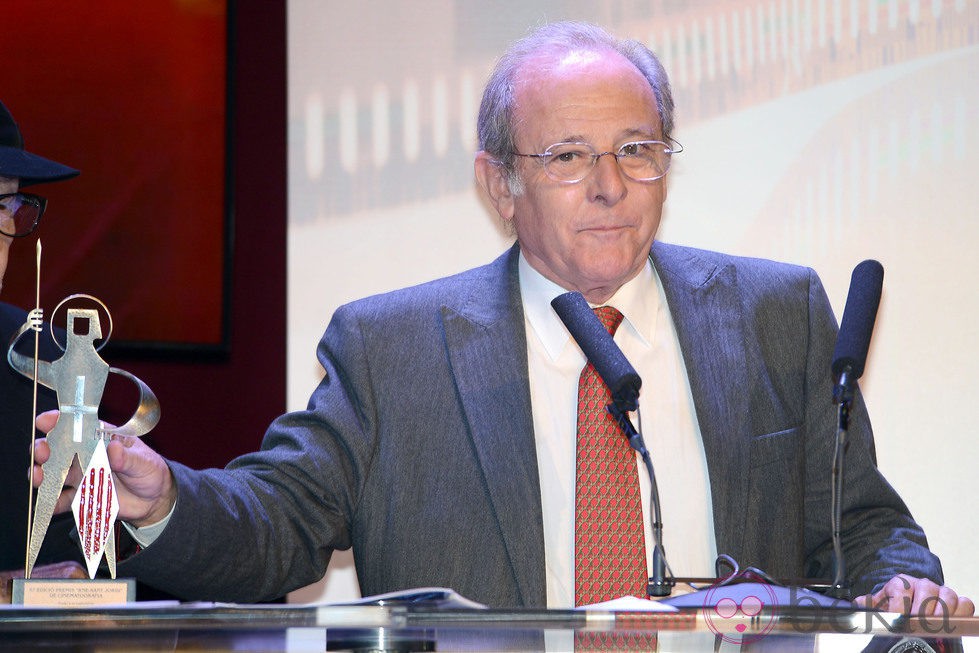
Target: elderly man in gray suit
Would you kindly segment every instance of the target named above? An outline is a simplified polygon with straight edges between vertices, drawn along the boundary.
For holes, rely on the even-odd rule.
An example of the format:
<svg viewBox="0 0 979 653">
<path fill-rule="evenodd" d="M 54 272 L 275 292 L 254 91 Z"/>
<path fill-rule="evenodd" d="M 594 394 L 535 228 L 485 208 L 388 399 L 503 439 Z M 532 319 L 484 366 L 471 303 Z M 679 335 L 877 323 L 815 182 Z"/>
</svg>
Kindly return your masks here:
<svg viewBox="0 0 979 653">
<path fill-rule="evenodd" d="M 595 530 L 637 529 L 638 579 L 646 578 L 652 546 L 647 486 L 633 455 L 624 466 L 634 503 L 615 518 L 637 523 L 581 527 L 575 495 L 587 493 L 575 464 L 579 377 L 586 360 L 548 302 L 568 290 L 580 291 L 593 307 L 612 306 L 623 317 L 614 338 L 645 380 L 638 413 L 654 456 L 667 524 L 665 547 L 676 575 L 710 576 L 718 552 L 786 578 L 831 576 L 830 468 L 835 420 L 830 369 L 836 322 L 816 274 L 804 268 L 656 243 L 672 154 L 673 103 L 666 74 L 653 54 L 638 42 L 617 40 L 595 26 L 563 23 L 543 27 L 514 45 L 501 60 L 484 90 L 475 174 L 493 206 L 516 233 L 516 245 L 489 265 L 420 286 L 362 300 L 337 309 L 317 349 L 325 374 L 305 410 L 284 415 L 271 424 L 260 451 L 236 459 L 224 470 L 195 471 L 161 457 L 138 441 L 114 441 L 108 453 L 120 487 L 120 514 L 143 549 L 120 564 L 119 571 L 184 598 L 265 601 L 320 579 L 334 550 L 353 547 L 361 589 L 366 595 L 420 586 L 447 586 L 489 606 L 565 606 L 643 590 L 643 584 L 583 593 L 579 565 L 589 554 L 577 542 Z M 907 596 L 916 608 L 928 597 L 939 597 L 949 612 L 971 614 L 972 603 L 943 586 L 941 567 L 903 503 L 876 469 L 869 419 L 858 397 L 851 418 L 843 528 L 849 582 L 862 599 L 899 609 Z"/>
</svg>

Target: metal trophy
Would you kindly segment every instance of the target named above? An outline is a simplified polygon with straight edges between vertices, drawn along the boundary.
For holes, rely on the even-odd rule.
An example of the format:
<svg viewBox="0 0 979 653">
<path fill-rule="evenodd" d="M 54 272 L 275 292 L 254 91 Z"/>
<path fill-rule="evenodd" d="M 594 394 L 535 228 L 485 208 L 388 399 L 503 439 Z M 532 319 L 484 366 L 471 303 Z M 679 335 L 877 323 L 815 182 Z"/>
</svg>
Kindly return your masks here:
<svg viewBox="0 0 979 653">
<path fill-rule="evenodd" d="M 60 414 L 57 424 L 46 436 L 52 455 L 43 465 L 43 481 L 38 489 L 33 519 L 28 509 L 29 530 L 24 579 L 14 579 L 13 603 L 68 607 L 133 601 L 135 584 L 131 579 L 116 580 L 115 521 L 120 506 L 107 457 L 106 446 L 110 439 L 121 437 L 139 437 L 150 431 L 160 420 L 159 402 L 148 386 L 129 372 L 109 366 L 98 354 L 112 335 L 112 318 L 104 304 L 91 295 L 77 294 L 67 297 L 55 309 L 51 320 L 66 303 L 76 300 L 88 300 L 99 305 L 108 317 L 108 333 L 103 337 L 98 309 L 67 307 L 66 338 L 63 344 L 52 329 L 52 339 L 65 355 L 52 362 L 38 360 L 36 343 L 41 322 L 40 308 L 31 312 L 27 321 L 10 340 L 7 360 L 16 371 L 57 393 Z M 71 505 L 89 579 L 32 579 L 31 574 L 69 470 L 76 456 L 83 476 Z M 108 374 L 118 374 L 135 383 L 139 390 L 139 403 L 131 418 L 123 426 L 108 428 L 97 416 Z M 25 356 L 14 349 L 19 339 L 30 330 L 35 334 L 35 357 Z M 95 579 L 103 556 L 111 579 Z"/>
</svg>

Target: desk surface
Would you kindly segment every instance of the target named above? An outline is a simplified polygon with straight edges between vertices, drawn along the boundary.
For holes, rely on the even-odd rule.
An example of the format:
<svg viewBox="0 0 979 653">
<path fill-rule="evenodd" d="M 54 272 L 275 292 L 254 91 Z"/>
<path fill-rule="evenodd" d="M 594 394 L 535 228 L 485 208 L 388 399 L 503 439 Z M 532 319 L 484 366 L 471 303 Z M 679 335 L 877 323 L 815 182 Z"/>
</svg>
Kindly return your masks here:
<svg viewBox="0 0 979 653">
<path fill-rule="evenodd" d="M 700 609 L 668 612 L 431 609 L 414 607 L 316 606 L 271 606 L 200 604 L 135 604 L 131 607 L 91 609 L 49 609 L 8 606 L 0 609 L 0 650 L 20 650 L 41 645 L 47 650 L 100 651 L 511 651 L 628 650 L 737 650 L 749 642 L 752 650 L 793 651 L 842 650 L 865 651 L 928 651 L 940 639 L 947 650 L 979 649 L 979 618 L 932 620 L 907 619 L 893 614 L 821 609 L 766 610 L 753 617 L 721 619 Z"/>
</svg>

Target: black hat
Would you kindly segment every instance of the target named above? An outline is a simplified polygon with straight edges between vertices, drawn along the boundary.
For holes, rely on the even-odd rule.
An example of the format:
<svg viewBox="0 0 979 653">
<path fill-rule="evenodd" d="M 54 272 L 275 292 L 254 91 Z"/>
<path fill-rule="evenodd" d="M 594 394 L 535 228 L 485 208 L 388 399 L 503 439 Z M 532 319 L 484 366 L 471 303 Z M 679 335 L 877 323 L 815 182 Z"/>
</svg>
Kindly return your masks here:
<svg viewBox="0 0 979 653">
<path fill-rule="evenodd" d="M 0 176 L 18 178 L 20 187 L 37 183 L 57 181 L 71 178 L 79 174 L 79 171 L 61 164 L 30 153 L 24 150 L 23 138 L 15 121 L 4 105 L 0 101 Z"/>
</svg>

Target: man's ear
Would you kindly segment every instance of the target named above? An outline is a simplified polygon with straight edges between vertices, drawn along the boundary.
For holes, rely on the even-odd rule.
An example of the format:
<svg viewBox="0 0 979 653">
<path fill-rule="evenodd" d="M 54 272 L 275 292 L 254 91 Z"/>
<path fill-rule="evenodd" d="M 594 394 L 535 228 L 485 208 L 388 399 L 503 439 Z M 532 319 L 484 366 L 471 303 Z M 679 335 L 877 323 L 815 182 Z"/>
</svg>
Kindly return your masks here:
<svg viewBox="0 0 979 653">
<path fill-rule="evenodd" d="M 514 198 L 509 185 L 506 172 L 502 164 L 483 150 L 476 154 L 474 164 L 476 180 L 487 195 L 490 201 L 504 222 L 512 220 L 514 213 Z"/>
</svg>

